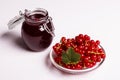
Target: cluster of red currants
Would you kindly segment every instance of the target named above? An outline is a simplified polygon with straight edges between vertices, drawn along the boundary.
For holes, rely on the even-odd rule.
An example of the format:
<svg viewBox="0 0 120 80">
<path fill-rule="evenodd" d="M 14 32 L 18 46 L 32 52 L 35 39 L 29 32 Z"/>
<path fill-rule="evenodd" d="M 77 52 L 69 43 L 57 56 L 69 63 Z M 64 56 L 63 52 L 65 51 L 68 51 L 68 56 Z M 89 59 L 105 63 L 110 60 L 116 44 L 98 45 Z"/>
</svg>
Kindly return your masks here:
<svg viewBox="0 0 120 80">
<path fill-rule="evenodd" d="M 90 39 L 90 36 L 81 34 L 77 35 L 79 36 L 75 36 L 75 38 L 69 38 L 67 39 L 64 37 L 61 38 L 60 43 L 56 43 L 53 47 L 53 49 L 56 55 L 54 58 L 55 62 L 60 65 L 66 68 L 76 70 L 76 69 L 78 70 L 87 69 L 85 68 L 90 68 L 96 65 L 96 63 L 101 62 L 102 59 L 105 59 L 106 56 L 104 51 L 100 45 L 100 41 L 99 40 L 93 41 L 95 40 Z M 77 53 L 81 55 L 79 57 L 81 58 L 75 63 L 71 63 L 67 64 L 63 62 L 62 57 L 63 52 L 67 51 L 70 47 L 71 48 Z"/>
</svg>

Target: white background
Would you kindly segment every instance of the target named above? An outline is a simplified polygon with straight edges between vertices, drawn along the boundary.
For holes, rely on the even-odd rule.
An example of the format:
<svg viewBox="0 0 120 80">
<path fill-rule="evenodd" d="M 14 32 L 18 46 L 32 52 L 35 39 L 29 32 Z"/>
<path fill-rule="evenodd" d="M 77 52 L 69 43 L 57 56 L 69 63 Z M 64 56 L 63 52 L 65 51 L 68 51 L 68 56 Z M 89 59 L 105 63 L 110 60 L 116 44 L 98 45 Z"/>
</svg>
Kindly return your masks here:
<svg viewBox="0 0 120 80">
<path fill-rule="evenodd" d="M 120 69 L 120 46 L 120 35 L 119 37 L 120 31 L 120 0 L 0 0 L 0 80 L 111 80 L 115 79 L 120 80 L 120 73 L 119 75 Z M 19 25 L 14 29 L 10 31 L 8 29 L 7 24 L 10 19 L 17 15 L 18 15 L 19 10 L 29 9 L 30 10 L 34 9 L 37 8 L 43 8 L 49 11 L 49 15 L 53 18 L 53 22 L 55 27 L 55 33 L 56 35 L 51 46 L 55 43 L 59 41 L 61 36 L 70 37 L 75 37 L 73 36 L 80 34 L 78 33 L 88 34 L 92 39 L 97 40 L 97 39 L 101 41 L 101 44 L 104 48 L 106 52 L 107 56 L 105 61 L 100 67 L 95 70 L 88 73 L 74 75 L 65 73 L 58 70 L 53 66 L 51 64 L 48 56 L 51 48 L 50 48 L 43 52 L 34 52 L 27 50 L 25 45 L 24 45 L 22 41 L 20 32 L 21 30 L 21 24 Z"/>
</svg>

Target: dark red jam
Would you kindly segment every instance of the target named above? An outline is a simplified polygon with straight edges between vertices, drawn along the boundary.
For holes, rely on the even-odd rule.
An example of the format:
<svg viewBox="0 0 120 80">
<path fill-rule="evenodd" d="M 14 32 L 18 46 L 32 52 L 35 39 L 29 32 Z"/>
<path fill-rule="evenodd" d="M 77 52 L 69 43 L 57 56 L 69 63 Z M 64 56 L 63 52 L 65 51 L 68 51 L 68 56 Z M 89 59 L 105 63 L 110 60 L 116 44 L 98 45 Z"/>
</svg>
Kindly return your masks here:
<svg viewBox="0 0 120 80">
<path fill-rule="evenodd" d="M 31 15 L 26 17 L 26 18 L 22 25 L 22 31 L 21 29 L 22 33 L 21 31 L 22 37 L 25 43 L 28 47 L 30 49 L 34 51 L 42 51 L 49 47 L 53 39 L 53 36 L 48 32 L 44 29 L 43 24 L 46 22 L 44 21 L 39 21 L 45 18 L 45 21 L 48 17 L 48 16 L 41 14 L 33 14 Z M 50 30 L 51 31 L 53 32 L 53 27 L 51 22 L 49 22 L 48 21 L 47 26 Z"/>
</svg>

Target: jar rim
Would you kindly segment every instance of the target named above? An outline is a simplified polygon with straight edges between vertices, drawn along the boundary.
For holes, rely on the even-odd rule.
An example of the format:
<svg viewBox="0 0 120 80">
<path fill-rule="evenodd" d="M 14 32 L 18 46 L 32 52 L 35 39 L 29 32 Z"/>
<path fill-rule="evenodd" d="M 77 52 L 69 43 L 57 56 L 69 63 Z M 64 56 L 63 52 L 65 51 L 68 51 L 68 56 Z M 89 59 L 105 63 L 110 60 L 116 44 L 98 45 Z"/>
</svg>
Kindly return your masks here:
<svg viewBox="0 0 120 80">
<path fill-rule="evenodd" d="M 32 11 L 25 10 L 24 16 L 25 14 L 25 19 L 27 22 L 34 23 L 42 23 L 46 22 L 46 21 L 48 18 L 48 11 L 42 8 L 38 8 Z M 39 14 L 45 17 L 42 17 L 36 20 L 37 19 L 33 19 L 29 16 L 36 15 L 34 14 Z"/>
</svg>

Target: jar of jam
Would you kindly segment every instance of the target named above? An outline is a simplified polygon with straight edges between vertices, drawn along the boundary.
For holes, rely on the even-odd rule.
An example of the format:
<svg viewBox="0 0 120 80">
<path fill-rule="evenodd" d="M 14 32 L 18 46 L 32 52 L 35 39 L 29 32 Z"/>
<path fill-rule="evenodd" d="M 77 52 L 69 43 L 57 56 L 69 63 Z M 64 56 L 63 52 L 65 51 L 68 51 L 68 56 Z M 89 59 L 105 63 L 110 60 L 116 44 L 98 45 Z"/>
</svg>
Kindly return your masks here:
<svg viewBox="0 0 120 80">
<path fill-rule="evenodd" d="M 38 9 L 36 9 L 32 11 L 28 10 L 25 10 L 25 11 L 23 14 L 20 10 L 20 15 L 15 17 L 14 19 L 10 20 L 10 22 L 8 24 L 9 29 L 10 29 L 14 28 L 17 24 L 22 22 L 21 34 L 23 39 L 23 40 L 28 47 L 30 49 L 34 51 L 42 51 L 49 47 L 55 35 L 54 34 L 54 27 L 52 22 L 52 18 L 48 15 L 48 11 L 44 9 L 40 8 Z"/>
</svg>

